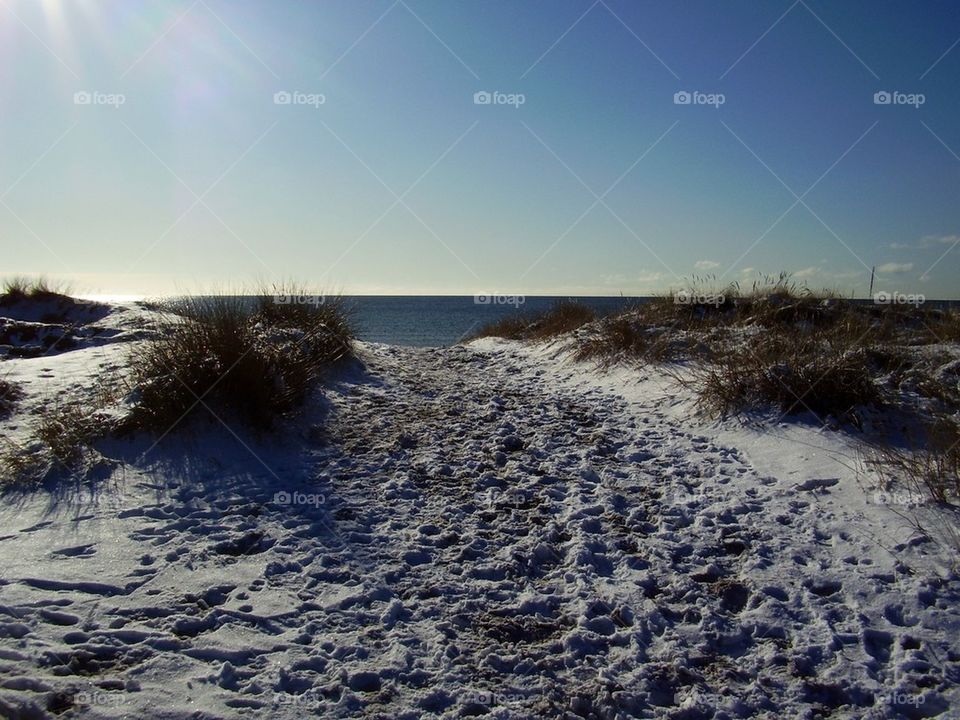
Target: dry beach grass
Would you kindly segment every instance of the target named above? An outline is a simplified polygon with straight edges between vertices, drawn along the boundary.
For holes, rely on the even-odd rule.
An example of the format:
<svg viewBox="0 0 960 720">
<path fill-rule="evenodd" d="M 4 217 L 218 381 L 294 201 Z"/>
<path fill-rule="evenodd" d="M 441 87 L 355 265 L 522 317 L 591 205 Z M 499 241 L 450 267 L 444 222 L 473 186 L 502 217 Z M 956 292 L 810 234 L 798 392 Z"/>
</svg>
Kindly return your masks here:
<svg viewBox="0 0 960 720">
<path fill-rule="evenodd" d="M 29 442 L 20 444 L 6 437 L 0 451 L 0 484 L 33 484 L 50 476 L 53 471 L 83 472 L 95 443 L 109 435 L 143 431 L 163 436 L 204 407 L 258 431 L 269 431 L 277 420 L 297 410 L 330 368 L 353 354 L 353 334 L 347 312 L 339 298 L 307 294 L 302 287 L 279 286 L 260 289 L 255 296 L 227 295 L 193 296 L 164 304 L 158 324 L 145 339 L 131 344 L 124 369 L 100 381 L 87 402 L 55 397 L 43 401 L 35 417 Z M 7 297 L 47 299 L 61 297 L 44 285 L 28 285 L 18 280 L 8 284 Z M 0 395 L 6 408 L 17 398 L 16 386 L 0 385 Z"/>
<path fill-rule="evenodd" d="M 130 360 L 133 386 L 138 397 L 128 427 L 161 432 L 204 403 L 239 416 L 248 424 L 259 429 L 269 429 L 276 418 L 297 408 L 328 368 L 352 354 L 352 331 L 342 303 L 336 298 L 308 295 L 299 289 L 278 288 L 272 293 L 260 292 L 253 301 L 244 296 L 224 295 L 186 298 L 169 306 L 167 319 L 156 339 L 133 350 Z"/>
<path fill-rule="evenodd" d="M 558 301 L 543 313 L 523 313 L 485 325 L 471 335 L 469 339 L 495 336 L 518 340 L 545 340 L 574 330 L 596 319 L 596 313 L 584 304 L 569 301 Z"/>
</svg>

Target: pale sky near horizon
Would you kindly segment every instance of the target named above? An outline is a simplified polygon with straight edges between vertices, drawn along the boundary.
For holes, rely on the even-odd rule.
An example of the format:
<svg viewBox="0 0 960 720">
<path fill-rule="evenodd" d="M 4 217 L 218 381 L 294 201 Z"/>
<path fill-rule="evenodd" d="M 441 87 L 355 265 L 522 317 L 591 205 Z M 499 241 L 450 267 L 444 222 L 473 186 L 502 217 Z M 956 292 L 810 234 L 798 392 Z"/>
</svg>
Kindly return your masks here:
<svg viewBox="0 0 960 720">
<path fill-rule="evenodd" d="M 648 294 L 682 286 L 694 275 L 710 275 L 716 285 L 787 271 L 799 282 L 865 296 L 872 266 L 877 266 L 877 289 L 960 299 L 960 4 L 946 0 L 645 1 L 641 0 L 323 0 L 311 3 L 240 0 L 0 0 L 0 235 L 3 245 L 0 275 L 47 275 L 88 294 L 166 294 L 288 279 L 348 293 L 417 294 Z"/>
</svg>

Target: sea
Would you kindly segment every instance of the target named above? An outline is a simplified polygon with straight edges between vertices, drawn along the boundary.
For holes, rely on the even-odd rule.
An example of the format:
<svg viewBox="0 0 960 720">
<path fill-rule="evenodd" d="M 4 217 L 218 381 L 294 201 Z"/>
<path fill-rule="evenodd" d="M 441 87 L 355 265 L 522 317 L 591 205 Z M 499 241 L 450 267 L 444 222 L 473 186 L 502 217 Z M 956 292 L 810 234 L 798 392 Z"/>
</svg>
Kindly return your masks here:
<svg viewBox="0 0 960 720">
<path fill-rule="evenodd" d="M 573 300 L 591 308 L 599 314 L 612 313 L 648 299 L 633 297 L 600 297 L 508 296 L 344 296 L 344 301 L 353 322 L 358 339 L 372 342 L 421 347 L 436 347 L 451 346 L 463 341 L 486 324 L 508 317 L 541 312 L 561 300 Z"/>
</svg>

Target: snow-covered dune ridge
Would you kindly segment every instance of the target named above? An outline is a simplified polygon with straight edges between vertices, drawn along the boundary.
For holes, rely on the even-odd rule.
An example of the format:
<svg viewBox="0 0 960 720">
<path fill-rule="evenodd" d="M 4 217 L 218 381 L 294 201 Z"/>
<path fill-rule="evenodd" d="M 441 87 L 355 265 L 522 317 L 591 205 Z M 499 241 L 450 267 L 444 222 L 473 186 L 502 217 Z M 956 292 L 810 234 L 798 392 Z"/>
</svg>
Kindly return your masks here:
<svg viewBox="0 0 960 720">
<path fill-rule="evenodd" d="M 6 495 L 0 510 L 0 715 L 7 717 L 464 717 L 528 718 L 957 717 L 960 706 L 960 587 L 954 547 L 929 529 L 947 522 L 925 499 L 876 488 L 857 462 L 857 448 L 849 436 L 797 422 L 762 425 L 707 421 L 695 412 L 693 395 L 655 371 L 575 363 L 563 343 L 535 345 L 489 338 L 458 347 L 424 350 L 359 342 L 359 360 L 341 369 L 293 420 L 269 434 L 254 434 L 213 417 L 199 417 L 159 440 L 146 435 L 100 440 L 94 477 Z M 118 371 L 151 311 L 129 304 L 95 321 L 105 339 L 64 352 L 2 361 L 0 374 L 25 393 L 0 428 L 10 439 L 24 438 L 39 407 L 52 396 L 94 392 L 99 375 Z"/>
</svg>

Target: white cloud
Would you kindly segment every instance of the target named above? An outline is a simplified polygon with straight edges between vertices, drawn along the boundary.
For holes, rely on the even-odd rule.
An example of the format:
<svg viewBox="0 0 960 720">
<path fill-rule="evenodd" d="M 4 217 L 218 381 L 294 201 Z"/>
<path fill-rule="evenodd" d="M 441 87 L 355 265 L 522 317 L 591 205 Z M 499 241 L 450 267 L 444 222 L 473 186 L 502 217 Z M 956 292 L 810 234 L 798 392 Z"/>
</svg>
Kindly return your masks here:
<svg viewBox="0 0 960 720">
<path fill-rule="evenodd" d="M 830 278 L 835 281 L 858 279 L 862 279 L 868 276 L 865 271 L 857 270 L 849 271 L 833 273 L 830 273 Z"/>
<path fill-rule="evenodd" d="M 621 273 L 616 273 L 618 274 L 602 275 L 601 278 L 604 285 L 622 285 L 627 282 L 627 278 L 625 274 Z"/>
<path fill-rule="evenodd" d="M 960 235 L 952 234 L 953 235 L 930 236 L 926 236 L 921 239 L 921 243 L 924 247 L 928 247 L 938 245 L 953 245 L 960 241 Z"/>
<path fill-rule="evenodd" d="M 926 249 L 945 246 L 951 246 L 960 242 L 960 235 L 954 234 L 948 235 L 928 235 L 921 238 L 916 243 L 905 243 L 895 242 L 890 244 L 890 248 L 898 250 L 919 249 Z"/>
<path fill-rule="evenodd" d="M 695 263 L 694 267 L 698 270 L 710 270 L 715 269 L 720 267 L 720 263 L 710 260 L 700 260 Z"/>
<path fill-rule="evenodd" d="M 878 273 L 889 274 L 897 274 L 909 272 L 913 269 L 913 263 L 901 263 L 889 262 L 876 267 Z"/>
<path fill-rule="evenodd" d="M 628 289 L 634 288 L 638 282 L 642 285 L 649 285 L 658 283 L 664 279 L 663 273 L 655 271 L 641 272 L 636 276 L 630 276 L 624 273 L 607 274 L 601 276 L 601 281 L 604 286 Z"/>
<path fill-rule="evenodd" d="M 793 272 L 793 277 L 798 278 L 808 278 L 814 276 L 820 272 L 820 268 L 815 266 L 812 266 Z"/>
</svg>

